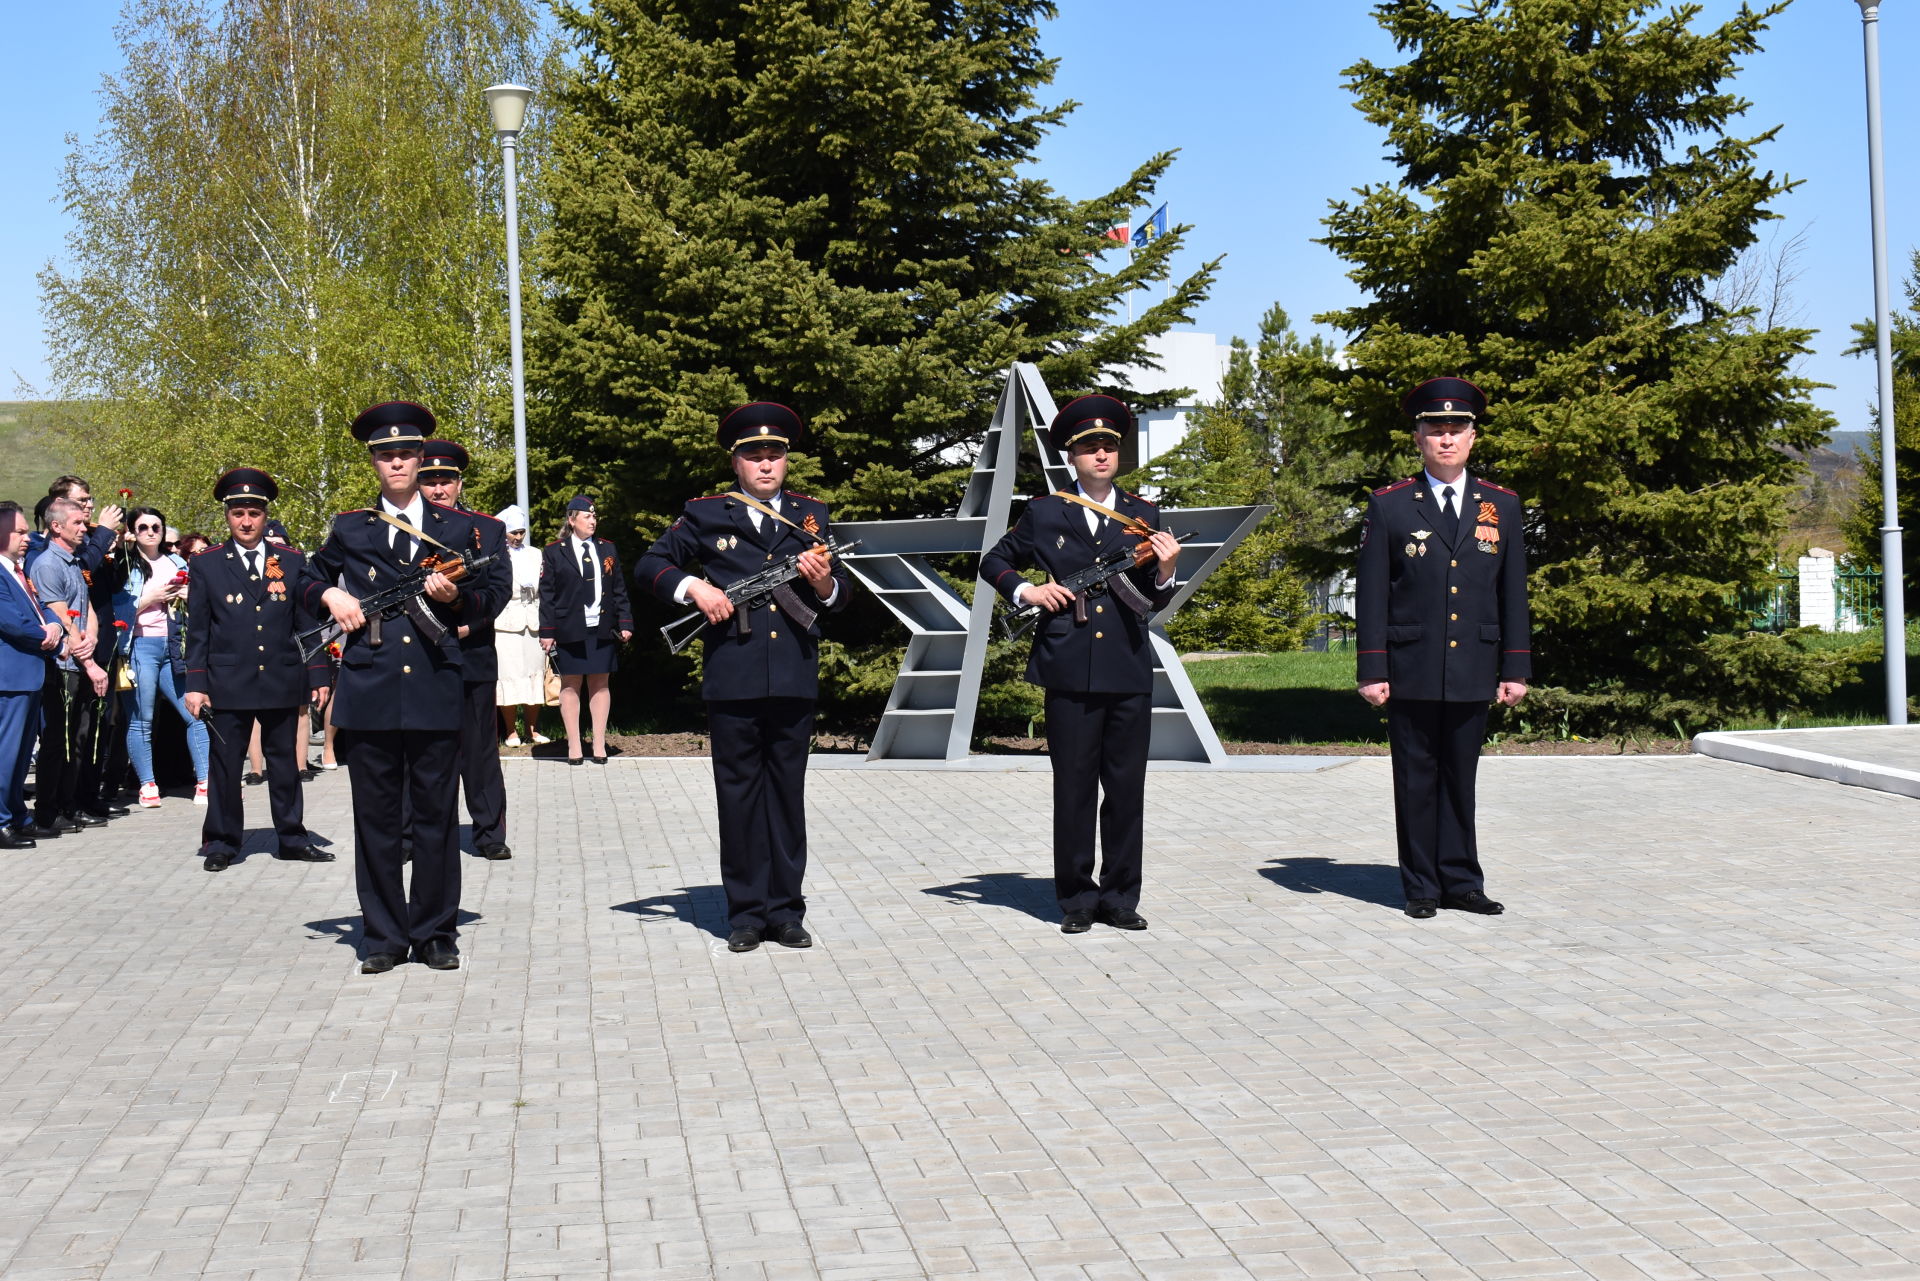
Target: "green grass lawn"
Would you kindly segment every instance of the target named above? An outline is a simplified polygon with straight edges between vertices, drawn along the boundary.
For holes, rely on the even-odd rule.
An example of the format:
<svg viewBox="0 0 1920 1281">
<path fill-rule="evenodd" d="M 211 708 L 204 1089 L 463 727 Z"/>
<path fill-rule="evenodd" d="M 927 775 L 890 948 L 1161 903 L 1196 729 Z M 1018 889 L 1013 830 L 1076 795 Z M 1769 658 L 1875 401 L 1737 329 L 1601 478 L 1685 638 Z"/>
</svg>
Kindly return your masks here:
<svg viewBox="0 0 1920 1281">
<path fill-rule="evenodd" d="M 1354 691 L 1354 655 L 1350 652 L 1302 652 L 1191 661 L 1184 666 L 1223 741 L 1285 743 L 1382 743 L 1386 741 L 1384 713 L 1365 704 Z"/>
</svg>

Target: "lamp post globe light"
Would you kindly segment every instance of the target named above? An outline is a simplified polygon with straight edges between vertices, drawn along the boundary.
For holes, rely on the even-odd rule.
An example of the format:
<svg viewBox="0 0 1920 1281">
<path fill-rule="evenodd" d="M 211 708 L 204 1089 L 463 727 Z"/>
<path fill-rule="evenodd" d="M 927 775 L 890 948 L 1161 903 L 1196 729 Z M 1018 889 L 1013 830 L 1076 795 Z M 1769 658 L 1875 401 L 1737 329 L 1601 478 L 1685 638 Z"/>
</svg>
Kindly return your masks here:
<svg viewBox="0 0 1920 1281">
<path fill-rule="evenodd" d="M 516 499 L 523 512 L 531 513 L 526 442 L 520 274 L 517 214 L 517 138 L 524 125 L 526 107 L 533 94 L 531 87 L 509 83 L 492 86 L 484 91 L 503 156 L 505 200 L 505 225 L 508 285 Z"/>
<path fill-rule="evenodd" d="M 1880 0 L 1857 0 L 1863 23 L 1878 386 L 1883 501 L 1882 550 L 1884 637 L 1886 664 L 1887 724 L 1900 726 L 1907 722 L 1906 666 L 1903 553 L 1898 513 L 1890 304 L 1886 244 L 1878 23 Z"/>
</svg>

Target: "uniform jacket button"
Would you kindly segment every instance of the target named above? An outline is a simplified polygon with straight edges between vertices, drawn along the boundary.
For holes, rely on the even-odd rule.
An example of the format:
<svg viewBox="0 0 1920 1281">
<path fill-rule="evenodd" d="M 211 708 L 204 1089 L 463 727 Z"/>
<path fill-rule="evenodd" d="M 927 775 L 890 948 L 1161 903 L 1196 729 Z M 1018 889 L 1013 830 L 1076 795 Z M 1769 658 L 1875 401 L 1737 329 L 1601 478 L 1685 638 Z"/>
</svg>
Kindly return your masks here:
<svg viewBox="0 0 1920 1281">
<path fill-rule="evenodd" d="M 770 603 L 769 608 L 770 612 L 777 613 L 778 609 L 777 603 Z"/>
<path fill-rule="evenodd" d="M 777 641 L 778 635 L 777 630 L 775 630 L 770 632 L 770 639 L 776 639 Z"/>
<path fill-rule="evenodd" d="M 1458 644 L 1457 640 L 1449 640 L 1449 648 L 1456 647 Z"/>
<path fill-rule="evenodd" d="M 403 665 L 402 672 L 403 670 L 403 674 L 411 674 L 411 669 L 410 665 Z"/>
<path fill-rule="evenodd" d="M 409 635 L 405 635 L 402 639 L 404 643 L 410 644 L 413 638 Z"/>
<path fill-rule="evenodd" d="M 1451 621 L 1458 621 L 1458 617 L 1457 613 L 1450 613 L 1449 617 Z"/>
<path fill-rule="evenodd" d="M 1096 631 L 1095 635 L 1095 639 L 1100 639 L 1104 637 L 1104 633 L 1100 631 Z"/>
<path fill-rule="evenodd" d="M 1450 565 L 1453 567 L 1458 567 L 1459 562 L 1455 559 L 1450 561 Z"/>
<path fill-rule="evenodd" d="M 1096 613 L 1104 613 L 1104 605 L 1096 605 L 1095 610 Z"/>
</svg>

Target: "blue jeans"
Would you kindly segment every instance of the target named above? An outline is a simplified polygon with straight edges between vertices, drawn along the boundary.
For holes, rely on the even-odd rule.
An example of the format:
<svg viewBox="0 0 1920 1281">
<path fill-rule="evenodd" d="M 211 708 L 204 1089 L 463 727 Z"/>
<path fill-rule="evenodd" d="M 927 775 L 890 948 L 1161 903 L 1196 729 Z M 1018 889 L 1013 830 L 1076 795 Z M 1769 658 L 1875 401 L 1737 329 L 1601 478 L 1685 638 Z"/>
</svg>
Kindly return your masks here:
<svg viewBox="0 0 1920 1281">
<path fill-rule="evenodd" d="M 163 693 L 187 725 L 187 739 L 197 780 L 204 782 L 208 779 L 209 741 L 207 727 L 187 713 L 183 697 L 175 682 L 171 663 L 167 659 L 165 637 L 137 637 L 132 641 L 132 661 L 136 682 L 134 714 L 127 729 L 127 748 L 138 778 L 143 785 L 153 783 L 155 778 L 151 750 L 151 730 L 159 695 Z"/>
</svg>

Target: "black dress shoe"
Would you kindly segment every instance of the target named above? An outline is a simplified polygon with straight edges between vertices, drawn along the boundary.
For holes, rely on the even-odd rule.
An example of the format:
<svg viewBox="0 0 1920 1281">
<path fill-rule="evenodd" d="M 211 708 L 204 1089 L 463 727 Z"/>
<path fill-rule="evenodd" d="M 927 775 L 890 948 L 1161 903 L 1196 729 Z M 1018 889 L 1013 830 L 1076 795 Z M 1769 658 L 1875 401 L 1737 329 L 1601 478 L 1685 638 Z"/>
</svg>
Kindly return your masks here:
<svg viewBox="0 0 1920 1281">
<path fill-rule="evenodd" d="M 1413 899 L 1408 901 L 1404 909 L 1407 916 L 1416 919 L 1429 919 L 1436 915 L 1438 903 L 1431 899 Z"/>
<path fill-rule="evenodd" d="M 567 763 L 571 766 L 582 766 L 585 762 L 585 757 L 571 756 L 567 758 Z"/>
<path fill-rule="evenodd" d="M 766 937 L 771 941 L 790 948 L 807 948 L 812 946 L 813 940 L 799 921 L 790 921 L 783 924 L 770 927 Z"/>
<path fill-rule="evenodd" d="M 1092 913 L 1075 911 L 1066 913 L 1061 926 L 1061 932 L 1065 934 L 1079 934 L 1088 932 L 1091 928 L 1093 923 Z"/>
<path fill-rule="evenodd" d="M 263 783 L 265 779 L 264 773 L 248 772 L 243 775 L 243 785 L 257 785 Z"/>
<path fill-rule="evenodd" d="M 375 953 L 367 956 L 362 960 L 360 969 L 362 974 L 374 974 L 387 972 L 405 961 L 405 955 L 390 953 Z"/>
<path fill-rule="evenodd" d="M 1443 896 L 1439 905 L 1448 909 L 1459 910 L 1488 915 L 1495 915 L 1504 913 L 1504 905 L 1487 897 L 1482 891 L 1474 890 L 1463 895 L 1451 896 Z"/>
<path fill-rule="evenodd" d="M 52 820 L 49 826 L 58 833 L 69 833 L 83 830 L 83 825 L 67 815 L 59 815 Z"/>
<path fill-rule="evenodd" d="M 276 849 L 274 856 L 277 860 L 288 861 L 327 862 L 335 861 L 336 856 L 329 850 L 324 850 L 309 846 L 281 846 Z"/>
<path fill-rule="evenodd" d="M 92 814 L 85 811 L 75 811 L 62 816 L 63 821 L 72 823 L 77 828 L 105 826 L 108 821 L 106 817 Z"/>
<path fill-rule="evenodd" d="M 9 833 L 17 840 L 44 840 L 55 839 L 61 834 L 59 829 L 34 823 L 15 827 Z"/>
<path fill-rule="evenodd" d="M 204 870 L 211 872 L 217 872 L 225 870 L 230 866 L 235 855 L 228 851 L 215 851 L 205 854 L 203 864 Z"/>
<path fill-rule="evenodd" d="M 34 848 L 37 843 L 33 839 L 17 835 L 12 830 L 0 830 L 0 849 L 21 849 Z"/>
<path fill-rule="evenodd" d="M 594 764 L 603 766 L 608 763 L 608 756 L 604 755 L 596 755 L 591 758 Z"/>
<path fill-rule="evenodd" d="M 106 804 L 101 806 L 87 809 L 85 812 L 104 821 L 114 818 L 127 816 L 130 812 L 128 808 L 115 804 Z"/>
<path fill-rule="evenodd" d="M 1149 927 L 1147 921 L 1136 912 L 1129 910 L 1104 909 L 1099 914 L 1098 919 L 1111 927 L 1126 930 L 1144 930 Z"/>
<path fill-rule="evenodd" d="M 760 931 L 747 928 L 740 928 L 732 931 L 727 940 L 729 950 L 735 952 L 745 952 L 757 949 L 763 940 Z"/>
<path fill-rule="evenodd" d="M 452 970 L 460 968 L 460 961 L 457 948 L 452 942 L 436 939 L 414 948 L 415 959 L 429 968 L 437 970 Z"/>
<path fill-rule="evenodd" d="M 484 859 L 499 861 L 512 858 L 510 847 L 503 842 L 491 842 L 479 846 L 479 853 Z"/>
</svg>

